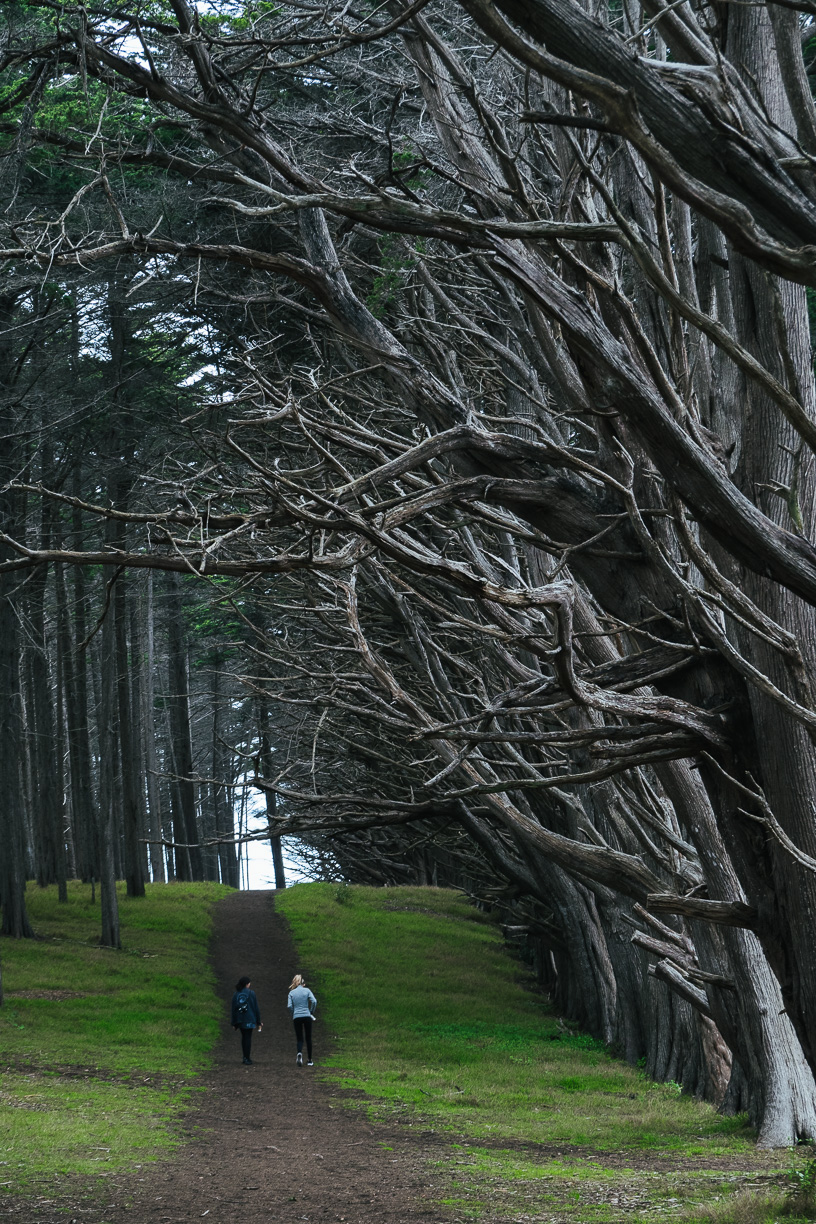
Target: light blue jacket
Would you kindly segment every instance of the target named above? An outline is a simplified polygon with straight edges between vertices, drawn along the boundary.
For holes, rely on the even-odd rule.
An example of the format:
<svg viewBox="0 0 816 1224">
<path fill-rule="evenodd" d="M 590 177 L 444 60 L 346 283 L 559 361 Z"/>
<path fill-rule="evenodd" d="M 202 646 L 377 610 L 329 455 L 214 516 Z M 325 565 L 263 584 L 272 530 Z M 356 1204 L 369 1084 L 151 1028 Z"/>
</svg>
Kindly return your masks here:
<svg viewBox="0 0 816 1224">
<path fill-rule="evenodd" d="M 313 1017 L 317 1002 L 316 998 L 308 987 L 301 985 L 290 991 L 288 997 L 288 1009 L 293 1019 Z"/>
</svg>

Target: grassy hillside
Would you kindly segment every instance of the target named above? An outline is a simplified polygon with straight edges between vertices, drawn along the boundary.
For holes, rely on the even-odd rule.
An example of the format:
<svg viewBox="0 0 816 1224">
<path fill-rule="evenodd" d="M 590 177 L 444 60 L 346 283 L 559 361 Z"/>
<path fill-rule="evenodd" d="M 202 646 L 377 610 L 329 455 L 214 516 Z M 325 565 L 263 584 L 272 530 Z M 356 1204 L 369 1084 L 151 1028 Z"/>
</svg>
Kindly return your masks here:
<svg viewBox="0 0 816 1224">
<path fill-rule="evenodd" d="M 114 951 L 98 947 L 99 906 L 91 903 L 91 888 L 75 882 L 69 885 L 69 903 L 58 905 L 55 888 L 27 890 L 27 903 L 38 940 L 0 942 L 7 1002 L 0 1012 L 0 1047 L 3 1071 L 0 1093 L 0 1132 L 3 1136 L 0 1190 L 6 1193 L 46 1186 L 71 1174 L 109 1173 L 124 1165 L 154 1159 L 173 1145 L 172 1120 L 189 1098 L 194 1074 L 203 1066 L 217 1036 L 219 1008 L 207 959 L 211 904 L 230 890 L 212 884 L 149 886 L 145 899 L 131 900 L 120 894 L 123 950 Z"/>
<path fill-rule="evenodd" d="M 319 1000 L 315 1040 L 317 1061 L 340 1086 L 366 1093 L 374 1115 L 414 1126 L 451 1132 L 452 1144 L 440 1162 L 445 1201 L 468 1216 L 491 1215 L 501 1205 L 560 1214 L 524 1217 L 588 1222 L 663 1219 L 771 1224 L 782 1212 L 803 1220 L 796 1202 L 773 1187 L 787 1158 L 757 1153 L 745 1118 L 722 1118 L 711 1107 L 682 1094 L 677 1084 L 655 1085 L 639 1071 L 611 1057 L 600 1044 L 563 1026 L 533 986 L 526 968 L 509 957 L 492 922 L 453 892 L 427 888 L 378 889 L 325 884 L 297 886 L 277 896 L 276 906 L 290 921 L 304 971 Z M 734 1197 L 749 1176 L 754 1188 Z"/>
</svg>

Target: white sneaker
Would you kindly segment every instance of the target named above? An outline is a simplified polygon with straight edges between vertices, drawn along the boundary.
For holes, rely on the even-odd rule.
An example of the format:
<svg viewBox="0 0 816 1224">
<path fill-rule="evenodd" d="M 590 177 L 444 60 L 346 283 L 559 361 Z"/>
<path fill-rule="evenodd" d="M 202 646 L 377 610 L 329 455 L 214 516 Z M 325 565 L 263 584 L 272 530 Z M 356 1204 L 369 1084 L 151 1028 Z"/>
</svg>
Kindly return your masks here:
<svg viewBox="0 0 816 1224">
<path fill-rule="evenodd" d="M 302 1053 L 298 1052 L 296 1058 L 296 1063 L 299 1067 L 303 1065 L 303 1060 Z"/>
<path fill-rule="evenodd" d="M 312 1065 L 313 1067 L 313 1063 L 310 1059 L 307 1063 L 307 1066 L 311 1067 Z"/>
</svg>

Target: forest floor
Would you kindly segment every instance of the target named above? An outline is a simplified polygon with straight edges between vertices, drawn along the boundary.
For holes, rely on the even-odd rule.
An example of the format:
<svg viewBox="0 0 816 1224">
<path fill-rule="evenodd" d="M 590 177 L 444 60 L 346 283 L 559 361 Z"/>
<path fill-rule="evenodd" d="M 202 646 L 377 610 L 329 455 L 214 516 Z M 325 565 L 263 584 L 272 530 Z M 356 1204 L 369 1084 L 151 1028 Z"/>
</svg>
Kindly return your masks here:
<svg viewBox="0 0 816 1224">
<path fill-rule="evenodd" d="M 167 1224 L 204 1220 L 211 1224 L 312 1221 L 351 1224 L 441 1224 L 477 1220 L 484 1224 L 592 1224 L 651 1221 L 763 1224 L 784 1213 L 789 1224 L 793 1216 L 783 1186 L 790 1156 L 756 1152 L 746 1137 L 694 1102 L 678 1100 L 602 1054 L 588 1061 L 596 1079 L 593 1113 L 618 1109 L 622 1144 L 614 1145 L 614 1114 L 594 1132 L 598 1143 L 569 1142 L 551 1118 L 560 1108 L 543 1112 L 540 1132 L 511 1125 L 473 1124 L 477 1103 L 458 1084 L 449 1101 L 425 1050 L 392 1054 L 394 1083 L 382 1085 L 383 1050 L 376 1041 L 388 1001 L 372 997 L 369 1012 L 356 1005 L 356 1026 L 336 1008 L 330 1022 L 315 1024 L 315 1068 L 296 1067 L 294 1039 L 284 1002 L 291 977 L 305 962 L 296 956 L 289 923 L 275 908 L 275 893 L 230 894 L 216 906 L 212 954 L 219 998 L 229 998 L 238 974 L 248 973 L 262 1005 L 264 1028 L 253 1044 L 253 1067 L 242 1066 L 238 1037 L 224 1021 L 210 1069 L 198 1078 L 194 1104 L 175 1128 L 182 1142 L 175 1152 L 149 1164 L 101 1173 L 99 1180 L 73 1174 L 61 1177 L 57 1193 L 7 1197 L 0 1203 L 0 1218 L 19 1224 L 122 1224 L 126 1221 Z M 329 939 L 327 965 L 320 979 L 339 1000 L 343 988 L 331 964 L 330 937 L 342 943 L 348 979 L 365 984 L 367 951 L 355 947 L 350 934 L 354 905 L 334 905 L 327 887 L 311 894 L 305 911 L 294 890 L 281 903 L 314 962 L 315 938 Z M 417 914 L 407 942 L 415 944 L 424 921 L 429 934 L 465 921 L 444 898 Z M 566 1064 L 555 1070 L 556 1101 L 580 1097 L 579 1077 L 562 1075 Z M 545 1098 L 531 1069 L 517 1108 L 522 1112 Z M 379 937 L 398 977 L 401 952 L 396 926 Z M 371 1038 L 371 1064 L 381 1077 L 379 1095 L 368 1082 L 360 1037 Z M 484 930 L 484 956 L 507 959 L 493 930 Z M 617 1081 L 603 1076 L 632 1076 L 633 1092 L 612 1091 Z M 394 892 L 376 905 L 411 911 L 421 907 L 398 903 Z M 420 1068 L 427 1088 L 412 1086 L 412 1059 Z M 436 975 L 431 951 L 419 949 L 431 980 Z M 638 1137 L 631 1129 L 636 1114 L 652 1128 Z M 462 1058 L 455 1074 L 467 1088 L 469 1070 Z M 443 1025 L 429 1039 L 441 1043 L 454 1025 Z M 585 1051 L 566 1052 L 580 1071 Z M 517 1075 L 522 1059 L 512 1054 L 507 1068 Z M 488 1047 L 491 1039 L 474 1040 L 470 1028 L 469 1047 Z M 410 1002 L 406 996 L 405 1029 L 411 1029 Z M 457 946 L 467 942 L 460 932 L 453 932 Z M 542 1004 L 531 998 L 531 1016 Z"/>
</svg>

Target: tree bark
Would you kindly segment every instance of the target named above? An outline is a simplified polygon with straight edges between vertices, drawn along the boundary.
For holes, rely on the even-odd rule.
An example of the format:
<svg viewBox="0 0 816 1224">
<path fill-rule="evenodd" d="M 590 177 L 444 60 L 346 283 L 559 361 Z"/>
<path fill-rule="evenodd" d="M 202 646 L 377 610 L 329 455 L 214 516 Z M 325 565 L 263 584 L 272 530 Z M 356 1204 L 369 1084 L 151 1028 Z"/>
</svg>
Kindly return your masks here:
<svg viewBox="0 0 816 1224">
<path fill-rule="evenodd" d="M 169 694 L 168 699 L 176 791 L 178 798 L 180 821 L 176 822 L 176 839 L 182 831 L 188 850 L 191 879 L 203 880 L 203 865 L 196 814 L 196 785 L 193 778 L 193 754 L 190 725 L 189 664 L 181 583 L 177 575 L 169 575 L 167 582 L 168 677 L 169 681 Z"/>
<path fill-rule="evenodd" d="M 150 868 L 153 882 L 165 883 L 165 867 L 162 841 L 162 818 L 158 755 L 156 749 L 156 734 L 155 713 L 153 575 L 148 570 L 143 587 L 143 597 L 136 615 L 141 619 L 141 628 L 134 639 L 139 641 L 138 686 L 146 779 Z"/>
<path fill-rule="evenodd" d="M 21 707 L 18 624 L 17 612 L 13 602 L 15 583 L 13 574 L 0 574 L 0 694 L 0 793 L 4 796 L 0 811 L 3 851 L 0 857 L 0 903 L 2 907 L 2 934 L 16 938 L 34 937 L 25 906 L 25 874 L 22 800 L 20 783 Z M 17 295 L 0 296 L 0 523 L 4 532 L 15 535 L 18 528 L 18 495 L 4 485 L 14 474 L 14 438 L 16 426 L 11 387 L 8 381 L 13 367 L 8 332 Z M 9 554 L 7 547 L 0 543 L 0 560 L 5 560 Z"/>
<path fill-rule="evenodd" d="M 48 566 L 41 566 L 35 572 L 29 585 L 29 613 L 31 625 L 30 682 L 30 729 L 33 735 L 32 754 L 34 790 L 32 797 L 38 835 L 38 884 L 43 885 L 57 883 L 60 901 L 67 900 L 65 841 L 62 828 L 62 793 L 57 748 L 54 686 L 52 682 L 49 648 L 50 633 L 46 624 L 46 597 L 48 581 Z M 41 505 L 40 534 L 41 547 L 50 548 L 52 541 L 52 503 L 43 498 Z M 53 453 L 50 442 L 44 442 L 42 450 L 42 474 L 45 485 L 54 484 Z"/>
<path fill-rule="evenodd" d="M 263 697 L 258 700 L 258 728 L 260 748 L 260 777 L 270 777 L 274 776 L 274 766 L 272 746 L 270 734 L 270 714 L 267 702 Z M 280 835 L 271 833 L 269 838 L 272 852 L 275 882 L 275 888 L 281 889 L 286 888 L 285 869 Z M 264 791 L 267 819 L 271 830 L 276 813 L 277 797 L 273 791 Z"/>
<path fill-rule="evenodd" d="M 92 735 L 89 717 L 88 655 L 85 643 L 88 636 L 86 575 L 83 567 L 73 567 L 73 637 L 65 642 L 64 656 L 66 661 L 66 695 L 71 782 L 71 803 L 74 826 L 78 871 L 81 879 L 87 882 L 98 876 L 98 859 L 99 849 L 97 839 L 98 819 L 93 771 Z M 72 513 L 72 534 L 75 547 L 81 547 L 83 537 L 81 515 L 75 507 Z M 74 478 L 74 492 L 78 492 L 81 472 L 76 468 Z M 56 579 L 64 584 L 64 575 L 61 569 Z"/>
<path fill-rule="evenodd" d="M 228 756 L 224 743 L 222 701 L 222 661 L 217 654 L 213 662 L 212 715 L 212 799 L 215 822 L 215 836 L 226 839 L 218 844 L 219 867 L 221 882 L 235 888 L 239 888 L 239 862 L 235 847 L 227 839 L 234 837 L 235 829 L 234 813 L 230 801 L 231 792 L 227 785 L 228 767 Z"/>
<path fill-rule="evenodd" d="M 98 721 L 100 768 L 98 822 L 99 869 L 101 913 L 101 944 L 118 949 L 121 945 L 118 902 L 116 887 L 116 843 L 119 833 L 116 804 L 118 739 L 116 725 L 117 689 L 117 666 L 116 629 L 112 613 L 109 608 L 102 626 L 100 694 Z"/>
<path fill-rule="evenodd" d="M 130 674 L 131 662 L 128 646 L 128 627 L 127 586 L 123 575 L 116 582 L 111 613 L 114 617 L 116 646 L 116 675 L 119 749 L 121 758 L 123 831 L 124 835 L 124 869 L 128 896 L 141 897 L 145 895 L 145 853 L 143 841 L 145 823 L 139 773 L 140 752 L 138 728 L 134 724 Z"/>
</svg>

